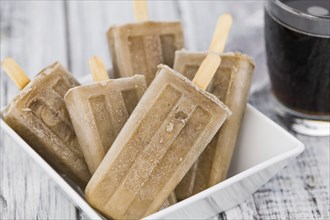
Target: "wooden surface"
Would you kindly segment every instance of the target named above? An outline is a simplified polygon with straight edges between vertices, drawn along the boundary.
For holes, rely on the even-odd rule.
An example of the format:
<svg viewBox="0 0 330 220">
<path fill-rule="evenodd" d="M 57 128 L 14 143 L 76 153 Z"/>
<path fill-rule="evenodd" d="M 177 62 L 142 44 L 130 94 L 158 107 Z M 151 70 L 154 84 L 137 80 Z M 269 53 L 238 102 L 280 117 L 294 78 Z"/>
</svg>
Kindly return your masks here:
<svg viewBox="0 0 330 220">
<path fill-rule="evenodd" d="M 1 60 L 7 56 L 14 57 L 27 73 L 31 77 L 44 67 L 58 60 L 71 70 L 76 78 L 89 73 L 88 58 L 93 55 L 98 55 L 104 60 L 107 67 L 111 67 L 105 34 L 110 25 L 134 21 L 133 6 L 132 2 L 126 1 L 70 1 L 66 2 L 58 1 L 5 1 L 1 0 Z M 250 103 L 276 122 L 281 123 L 274 113 L 270 92 L 266 66 L 263 36 L 263 1 L 205 1 L 201 2 L 175 1 L 155 1 L 150 3 L 149 7 L 151 20 L 174 20 L 179 19 L 183 22 L 186 42 L 186 48 L 193 50 L 207 50 L 217 18 L 221 13 L 228 12 L 232 13 L 234 18 L 233 28 L 230 34 L 226 51 L 239 50 L 250 55 L 255 59 L 258 66 L 254 78 L 254 82 L 251 90 Z M 321 138 L 310 137 L 294 134 L 299 139 L 307 146 L 305 152 L 273 178 L 244 203 L 215 217 L 222 219 L 330 219 L 329 188 L 329 148 L 329 137 Z M 0 161 L 0 219 L 80 219 L 84 217 L 66 197 L 50 178 L 7 136 L 1 132 Z M 15 96 L 19 91 L 9 79 L 1 73 L 1 98 L 0 103 L 2 107 Z"/>
</svg>

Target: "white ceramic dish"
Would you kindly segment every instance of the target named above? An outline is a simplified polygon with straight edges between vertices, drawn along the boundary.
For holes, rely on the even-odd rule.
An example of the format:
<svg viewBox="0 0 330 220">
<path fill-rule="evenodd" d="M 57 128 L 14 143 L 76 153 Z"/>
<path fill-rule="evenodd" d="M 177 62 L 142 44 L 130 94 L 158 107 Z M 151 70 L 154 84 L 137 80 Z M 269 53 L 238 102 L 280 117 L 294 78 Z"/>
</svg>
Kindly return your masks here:
<svg viewBox="0 0 330 220">
<path fill-rule="evenodd" d="M 210 188 L 187 199 L 151 215 L 145 219 L 204 219 L 212 217 L 218 213 L 229 209 L 239 204 L 247 198 L 264 184 L 280 170 L 304 150 L 304 145 L 286 131 L 252 107 L 249 104 L 246 109 L 239 135 L 237 144 L 230 168 L 228 179 Z M 60 175 L 31 148 L 21 137 L 4 122 L 1 117 L 1 127 L 40 167 L 45 170 L 67 195 L 77 207 L 83 211 L 91 219 L 101 219 L 104 218 L 88 205 L 81 192 L 75 185 L 69 183 Z M 83 81 L 90 81 L 86 77 Z"/>
</svg>

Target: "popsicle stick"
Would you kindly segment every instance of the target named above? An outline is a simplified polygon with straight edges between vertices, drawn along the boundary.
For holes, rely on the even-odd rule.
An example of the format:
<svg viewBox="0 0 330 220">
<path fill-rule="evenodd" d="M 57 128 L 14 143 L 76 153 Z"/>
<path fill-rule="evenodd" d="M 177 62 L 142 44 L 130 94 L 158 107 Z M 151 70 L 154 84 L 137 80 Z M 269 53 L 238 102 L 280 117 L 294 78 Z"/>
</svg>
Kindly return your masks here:
<svg viewBox="0 0 330 220">
<path fill-rule="evenodd" d="M 221 53 L 223 52 L 228 38 L 229 32 L 231 28 L 232 22 L 232 16 L 229 14 L 222 14 L 218 19 L 216 26 L 211 43 L 209 47 L 209 52 Z"/>
<path fill-rule="evenodd" d="M 148 5 L 147 0 L 135 0 L 134 3 L 134 8 L 135 18 L 137 22 L 141 22 L 149 20 L 148 11 Z"/>
<path fill-rule="evenodd" d="M 221 58 L 220 58 L 219 54 L 215 53 L 209 53 L 200 66 L 192 82 L 199 87 L 204 90 L 205 90 L 212 79 L 219 66 L 221 62 Z"/>
<path fill-rule="evenodd" d="M 10 58 L 5 58 L 1 63 L 2 68 L 3 68 L 6 73 L 12 80 L 21 91 L 30 81 L 29 77 L 26 74 L 22 69 L 16 62 L 14 59 Z"/>
<path fill-rule="evenodd" d="M 209 53 L 202 63 L 197 72 L 192 82 L 202 89 L 205 90 L 212 79 L 219 66 L 221 62 L 221 57 L 217 54 L 223 52 L 225 47 L 232 22 L 232 16 L 229 14 L 224 14 L 218 18 L 217 24 L 213 36 L 212 41 L 209 48 Z"/>
<path fill-rule="evenodd" d="M 110 79 L 109 78 L 109 77 L 104 64 L 100 58 L 96 56 L 94 56 L 89 59 L 89 65 L 91 73 L 92 73 L 93 79 L 96 82 L 106 80 Z"/>
</svg>

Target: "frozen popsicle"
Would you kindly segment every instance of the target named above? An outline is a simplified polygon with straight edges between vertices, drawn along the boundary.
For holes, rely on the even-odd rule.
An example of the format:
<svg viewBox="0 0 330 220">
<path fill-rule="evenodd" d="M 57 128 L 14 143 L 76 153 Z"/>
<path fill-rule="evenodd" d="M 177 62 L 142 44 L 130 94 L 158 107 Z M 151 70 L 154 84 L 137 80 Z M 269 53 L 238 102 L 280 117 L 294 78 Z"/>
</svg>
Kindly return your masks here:
<svg viewBox="0 0 330 220">
<path fill-rule="evenodd" d="M 176 188 L 175 192 L 177 196 L 178 200 L 183 200 L 216 184 L 222 181 L 226 178 L 228 169 L 230 164 L 241 122 L 247 101 L 252 76 L 254 69 L 254 62 L 247 56 L 240 53 L 228 53 L 219 55 L 222 61 L 209 86 L 206 90 L 213 94 L 226 104 L 232 110 L 233 114 L 224 124 L 201 155 L 194 165 Z M 180 72 L 188 78 L 192 79 L 196 71 L 207 55 L 207 52 L 190 52 L 182 50 L 176 52 L 174 67 L 175 70 Z M 230 18 L 225 16 L 219 19 L 217 31 L 221 31 L 228 27 L 226 19 L 231 23 Z M 224 48 L 224 44 L 216 46 L 213 38 L 209 51 L 216 52 L 222 52 Z"/>
<path fill-rule="evenodd" d="M 5 109 L 3 113 L 5 122 L 10 126 L 38 153 L 54 168 L 59 172 L 67 176 L 79 185 L 84 188 L 91 177 L 85 162 L 77 139 L 63 98 L 68 89 L 80 85 L 61 64 L 57 62 L 43 69 L 31 82 L 22 69 L 18 66 L 14 60 L 10 58 L 6 58 L 1 64 L 6 73 L 11 77 L 21 90 L 19 95 L 14 98 Z"/>
<path fill-rule="evenodd" d="M 173 66 L 175 51 L 183 48 L 184 43 L 182 27 L 180 22 L 158 22 L 148 21 L 146 1 L 135 0 L 135 12 L 137 23 L 133 23 L 119 26 L 114 26 L 109 29 L 107 36 L 114 70 L 116 78 L 132 76 L 135 74 L 144 74 L 148 85 L 149 85 L 154 78 L 157 71 L 157 64 L 165 64 L 171 67 Z"/>
<path fill-rule="evenodd" d="M 90 59 L 90 67 L 95 83 L 88 85 L 84 85 L 73 88 L 68 91 L 64 98 L 74 127 L 87 164 L 91 174 L 93 174 L 107 152 L 120 131 L 144 93 L 147 87 L 144 76 L 140 75 L 117 79 L 109 79 L 108 75 L 101 60 L 95 56 Z"/>
<path fill-rule="evenodd" d="M 120 219 L 139 219 L 158 210 L 180 181 L 230 114 L 230 110 L 215 97 L 197 86 L 179 73 L 164 65 L 159 65 L 158 74 L 142 98 L 93 176 L 85 191 L 87 201 L 95 208 L 109 218 Z M 201 66 L 196 75 L 203 75 L 207 78 L 211 79 L 221 60 L 217 54 L 209 54 Z M 206 80 L 203 84 L 209 84 Z M 200 85 L 205 88 L 208 85 Z"/>
</svg>

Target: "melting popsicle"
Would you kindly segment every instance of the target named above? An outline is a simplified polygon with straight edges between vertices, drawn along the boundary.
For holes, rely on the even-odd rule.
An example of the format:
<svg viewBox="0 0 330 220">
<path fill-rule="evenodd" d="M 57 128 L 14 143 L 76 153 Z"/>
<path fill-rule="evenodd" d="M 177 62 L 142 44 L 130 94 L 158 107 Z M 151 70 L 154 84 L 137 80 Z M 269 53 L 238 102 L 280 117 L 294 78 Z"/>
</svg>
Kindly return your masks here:
<svg viewBox="0 0 330 220">
<path fill-rule="evenodd" d="M 144 75 L 136 75 L 131 77 L 116 79 L 109 79 L 103 63 L 97 56 L 90 59 L 90 67 L 95 83 L 88 85 L 84 85 L 73 88 L 68 91 L 64 98 L 74 127 L 87 164 L 91 174 L 93 174 L 114 141 L 147 88 Z"/>
<path fill-rule="evenodd" d="M 2 66 L 5 71 L 21 90 L 19 95 L 14 98 L 5 109 L 3 113 L 5 122 L 10 126 L 38 153 L 54 168 L 62 174 L 66 175 L 84 189 L 90 177 L 89 172 L 85 162 L 63 98 L 66 91 L 73 87 L 80 85 L 61 64 L 57 62 L 43 69 L 31 82 L 24 72 L 13 59 L 7 58 L 2 62 Z"/>
<path fill-rule="evenodd" d="M 252 76 L 254 69 L 254 62 L 247 56 L 240 53 L 232 53 L 220 54 L 224 50 L 225 44 L 228 34 L 216 34 L 213 36 L 221 36 L 221 41 L 214 37 L 208 51 L 219 53 L 222 61 L 220 66 L 216 72 L 207 90 L 209 92 L 213 94 L 226 104 L 233 112 L 232 116 L 227 120 L 196 162 L 177 187 L 175 191 L 178 200 L 183 200 L 216 184 L 222 181 L 226 178 L 234 149 L 241 122 L 247 101 Z M 207 55 L 207 52 L 191 52 L 182 50 L 176 52 L 174 67 L 175 70 L 180 72 L 188 78 L 192 79 L 195 73 Z M 231 15 L 225 14 L 219 18 L 215 32 L 221 32 L 228 33 L 232 22 Z"/>
<path fill-rule="evenodd" d="M 135 74 L 144 74 L 148 85 L 151 83 L 155 76 L 158 64 L 165 64 L 171 67 L 173 66 L 175 51 L 183 48 L 184 43 L 182 27 L 180 22 L 158 22 L 148 21 L 148 16 L 147 1 L 135 0 L 135 15 L 137 23 L 128 24 L 120 26 L 114 26 L 109 29 L 107 36 L 114 70 L 116 78 L 132 76 Z"/>
<path fill-rule="evenodd" d="M 187 172 L 226 119 L 230 114 L 230 110 L 214 96 L 200 88 L 207 88 L 208 81 L 199 81 L 201 75 L 210 80 L 220 64 L 220 57 L 216 54 L 209 54 L 203 62 L 197 73 L 195 82 L 199 87 L 179 73 L 164 65 L 159 65 L 159 70 L 156 77 L 142 98 L 93 176 L 85 191 L 87 201 L 95 208 L 109 218 L 120 219 L 136 219 L 144 217 L 158 210 Z"/>
</svg>

